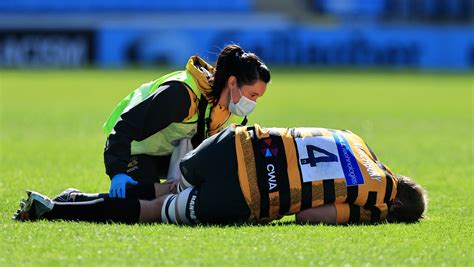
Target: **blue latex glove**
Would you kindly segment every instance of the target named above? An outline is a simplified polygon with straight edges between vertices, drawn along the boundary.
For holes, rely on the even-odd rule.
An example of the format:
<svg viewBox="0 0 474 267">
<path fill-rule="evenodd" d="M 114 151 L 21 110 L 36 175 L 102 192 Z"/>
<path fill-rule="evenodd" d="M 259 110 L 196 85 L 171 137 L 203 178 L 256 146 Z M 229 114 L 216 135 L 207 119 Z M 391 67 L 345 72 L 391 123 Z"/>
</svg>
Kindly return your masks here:
<svg viewBox="0 0 474 267">
<path fill-rule="evenodd" d="M 139 183 L 138 182 L 134 180 L 129 176 L 125 174 L 118 174 L 114 176 L 113 175 L 111 182 L 111 184 L 109 192 L 109 196 L 115 198 L 125 198 L 126 196 L 126 188 L 127 184 L 135 185 Z"/>
</svg>

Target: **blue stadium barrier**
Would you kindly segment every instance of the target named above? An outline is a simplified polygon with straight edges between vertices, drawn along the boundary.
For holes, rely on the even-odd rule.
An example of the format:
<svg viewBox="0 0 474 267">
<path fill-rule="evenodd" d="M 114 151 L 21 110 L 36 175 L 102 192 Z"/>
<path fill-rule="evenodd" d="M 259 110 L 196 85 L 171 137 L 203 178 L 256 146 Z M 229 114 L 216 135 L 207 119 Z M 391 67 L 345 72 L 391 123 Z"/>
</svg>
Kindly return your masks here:
<svg viewBox="0 0 474 267">
<path fill-rule="evenodd" d="M 385 0 L 372 0 L 368 1 L 364 0 L 316 0 L 314 3 L 318 10 L 319 10 L 323 13 L 333 14 L 337 16 L 355 16 L 376 17 L 380 16 L 384 13 L 385 9 Z"/>
<path fill-rule="evenodd" d="M 103 66 L 120 66 L 135 61 L 145 64 L 164 63 L 176 66 L 182 66 L 190 55 L 198 53 L 212 62 L 222 46 L 233 42 L 241 44 L 246 50 L 254 51 L 269 64 L 288 66 L 300 66 L 309 65 L 313 66 L 374 67 L 382 66 L 399 68 L 468 70 L 474 68 L 474 34 L 470 27 L 424 27 L 420 28 L 400 27 L 361 27 L 347 28 L 296 27 L 279 30 L 221 30 L 201 29 L 135 30 L 104 29 L 98 33 L 97 61 Z"/>
<path fill-rule="evenodd" d="M 92 12 L 128 12 L 132 11 L 139 12 L 163 12 L 169 11 L 182 12 L 216 11 L 221 12 L 248 12 L 252 10 L 254 4 L 252 0 L 235 0 L 231 1 L 213 0 L 203 0 L 199 1 L 189 0 L 19 0 L 2 0 L 0 3 L 0 12 Z"/>
<path fill-rule="evenodd" d="M 364 19 L 385 18 L 393 20 L 429 21 L 433 22 L 454 21 L 465 21 L 474 20 L 474 1 L 470 0 L 378 0 L 313 0 L 313 6 L 315 11 L 322 14 L 332 15 L 344 20 L 355 17 Z"/>
</svg>

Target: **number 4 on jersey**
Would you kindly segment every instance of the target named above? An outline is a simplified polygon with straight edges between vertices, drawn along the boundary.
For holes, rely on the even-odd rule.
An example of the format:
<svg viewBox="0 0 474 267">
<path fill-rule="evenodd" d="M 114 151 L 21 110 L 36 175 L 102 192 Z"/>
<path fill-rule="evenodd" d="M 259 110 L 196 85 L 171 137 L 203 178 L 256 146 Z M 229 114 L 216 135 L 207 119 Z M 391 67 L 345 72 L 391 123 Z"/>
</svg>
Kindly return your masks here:
<svg viewBox="0 0 474 267">
<path fill-rule="evenodd" d="M 324 162 L 338 162 L 338 157 L 334 154 L 331 153 L 324 149 L 311 145 L 306 145 L 307 152 L 308 156 L 308 158 L 301 159 L 301 164 L 303 165 L 310 164 L 311 167 L 316 167 L 317 163 Z M 326 155 L 317 157 L 315 156 L 315 152 L 322 154 Z"/>
</svg>

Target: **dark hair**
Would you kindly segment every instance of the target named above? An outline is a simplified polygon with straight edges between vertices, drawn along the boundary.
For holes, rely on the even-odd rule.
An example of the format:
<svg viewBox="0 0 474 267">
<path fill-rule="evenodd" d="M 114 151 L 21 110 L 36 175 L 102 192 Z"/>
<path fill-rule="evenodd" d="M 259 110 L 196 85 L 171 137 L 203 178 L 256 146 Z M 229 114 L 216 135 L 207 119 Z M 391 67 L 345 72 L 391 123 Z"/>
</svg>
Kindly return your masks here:
<svg viewBox="0 0 474 267">
<path fill-rule="evenodd" d="M 424 213 L 427 207 L 427 195 L 425 190 L 419 185 L 413 181 L 408 177 L 400 175 L 395 175 L 395 179 L 397 180 L 397 193 L 391 208 L 390 207 L 387 219 L 390 222 L 399 222 L 412 223 L 417 222 L 424 217 Z"/>
<path fill-rule="evenodd" d="M 213 97 L 217 102 L 220 97 L 221 93 L 227 82 L 230 76 L 236 76 L 238 86 L 245 85 L 251 85 L 260 80 L 266 83 L 270 82 L 270 71 L 266 65 L 253 53 L 246 52 L 238 45 L 233 44 L 231 45 L 227 45 L 220 53 L 216 64 L 214 77 L 211 79 L 212 93 Z"/>
</svg>

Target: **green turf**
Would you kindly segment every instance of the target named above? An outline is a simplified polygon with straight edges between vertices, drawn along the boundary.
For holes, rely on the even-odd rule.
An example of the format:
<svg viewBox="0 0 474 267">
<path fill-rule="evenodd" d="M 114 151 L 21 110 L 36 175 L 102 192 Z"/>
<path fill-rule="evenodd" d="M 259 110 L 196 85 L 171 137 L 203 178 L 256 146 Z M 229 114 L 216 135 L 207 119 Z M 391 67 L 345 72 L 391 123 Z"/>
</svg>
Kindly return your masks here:
<svg viewBox="0 0 474 267">
<path fill-rule="evenodd" d="M 301 226 L 289 223 L 291 218 L 285 218 L 285 223 L 256 227 L 183 227 L 164 225 L 99 225 L 84 223 L 54 222 L 17 223 L 10 220 L 27 187 L 52 196 L 71 185 L 90 192 L 107 191 L 109 181 L 104 172 L 102 153 L 105 138 L 100 127 L 117 102 L 139 84 L 157 77 L 165 72 L 141 71 L 13 71 L 1 70 L 0 75 L 0 157 L 0 266 L 35 265 L 150 265 L 253 266 L 362 265 L 383 266 L 404 265 L 467 266 L 473 263 L 473 112 L 473 74 L 426 74 L 406 72 L 366 72 L 306 70 L 275 70 L 266 96 L 260 100 L 251 121 L 267 126 L 312 126 L 350 129 L 364 138 L 378 155 L 394 172 L 410 175 L 428 190 L 430 199 L 428 219 L 414 225 L 340 226 Z"/>
</svg>

